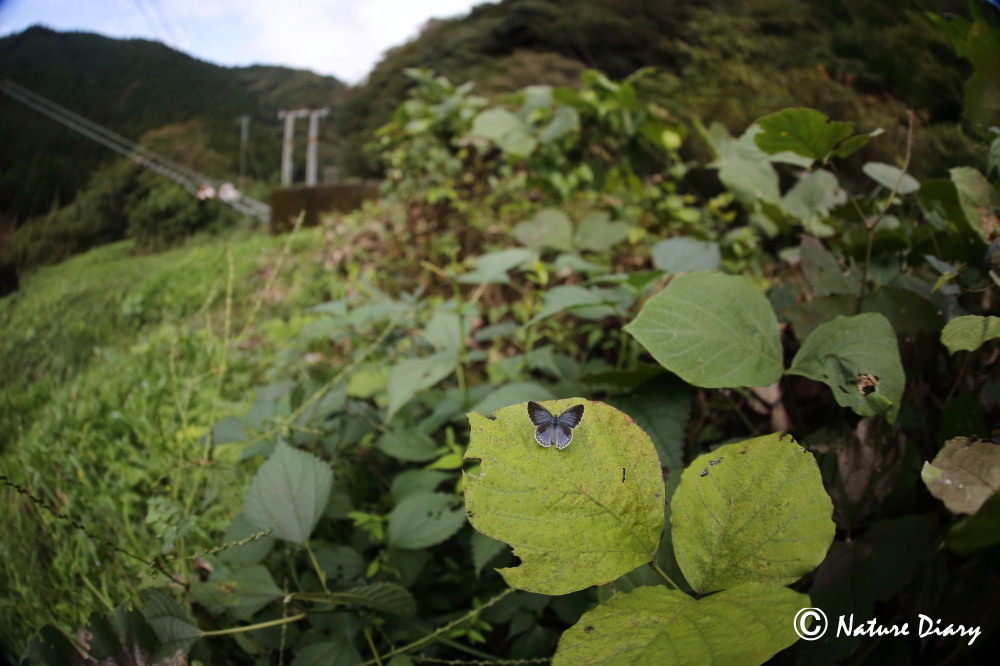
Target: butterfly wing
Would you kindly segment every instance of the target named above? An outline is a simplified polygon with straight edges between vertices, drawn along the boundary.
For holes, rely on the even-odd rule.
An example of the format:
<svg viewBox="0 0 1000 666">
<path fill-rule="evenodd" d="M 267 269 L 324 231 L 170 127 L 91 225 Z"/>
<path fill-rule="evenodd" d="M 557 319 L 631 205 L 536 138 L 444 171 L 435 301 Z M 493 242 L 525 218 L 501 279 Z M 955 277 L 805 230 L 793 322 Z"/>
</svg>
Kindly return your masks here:
<svg viewBox="0 0 1000 666">
<path fill-rule="evenodd" d="M 536 426 L 535 437 L 536 441 L 543 447 L 549 447 L 554 441 L 558 443 L 558 431 L 556 426 L 552 423 L 545 425 Z"/>
<path fill-rule="evenodd" d="M 554 431 L 555 443 L 557 449 L 562 449 L 568 446 L 571 442 L 573 438 L 573 429 L 581 422 L 584 411 L 584 405 L 580 404 L 570 408 L 561 413 L 556 419 Z"/>
<path fill-rule="evenodd" d="M 549 447 L 554 443 L 558 449 L 562 449 L 569 445 L 573 437 L 573 430 L 581 421 L 584 411 L 584 404 L 574 406 L 564 411 L 557 418 L 543 406 L 530 400 L 527 404 L 527 411 L 532 424 L 536 426 L 535 439 L 542 447 Z"/>
<path fill-rule="evenodd" d="M 577 427 L 581 421 L 584 413 L 584 404 L 580 404 L 569 408 L 564 411 L 557 417 L 557 421 L 561 424 L 564 424 L 571 429 Z"/>
<path fill-rule="evenodd" d="M 527 411 L 532 424 L 538 427 L 550 425 L 554 422 L 555 418 L 552 413 L 548 411 L 545 407 L 534 401 L 527 401 Z"/>
</svg>

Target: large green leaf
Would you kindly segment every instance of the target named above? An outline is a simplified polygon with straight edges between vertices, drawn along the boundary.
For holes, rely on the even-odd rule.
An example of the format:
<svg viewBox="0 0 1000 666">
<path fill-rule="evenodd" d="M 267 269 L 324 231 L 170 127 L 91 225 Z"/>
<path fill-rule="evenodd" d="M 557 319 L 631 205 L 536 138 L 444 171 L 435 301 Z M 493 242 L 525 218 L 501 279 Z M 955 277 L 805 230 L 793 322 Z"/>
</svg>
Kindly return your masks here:
<svg viewBox="0 0 1000 666">
<path fill-rule="evenodd" d="M 808 108 L 800 107 L 787 109 L 760 118 L 757 122 L 764 131 L 756 135 L 754 139 L 758 147 L 765 152 L 773 154 L 788 151 L 818 161 L 825 161 L 843 141 L 852 135 L 854 125 L 849 122 L 831 121 L 824 113 Z"/>
<path fill-rule="evenodd" d="M 416 613 L 416 602 L 408 590 L 399 584 L 383 582 L 355 587 L 345 591 L 333 593 L 330 598 L 334 602 L 363 606 L 379 611 L 392 613 L 405 616 L 410 616 Z"/>
<path fill-rule="evenodd" d="M 534 250 L 541 250 L 547 248 L 559 250 L 569 250 L 573 248 L 573 228 L 572 223 L 568 216 L 561 210 L 552 208 L 546 208 L 537 212 L 531 220 L 526 220 L 517 224 L 514 229 L 514 236 L 521 244 Z"/>
<path fill-rule="evenodd" d="M 717 269 L 722 261 L 718 242 L 700 241 L 696 239 L 685 237 L 672 237 L 659 242 L 651 249 L 654 267 L 673 273 L 678 273 Z"/>
<path fill-rule="evenodd" d="M 583 250 L 588 250 L 596 252 L 603 252 L 627 238 L 631 227 L 628 223 L 621 221 L 611 221 L 610 216 L 607 212 L 599 211 L 588 215 L 581 220 L 578 226 L 576 234 L 576 246 Z"/>
<path fill-rule="evenodd" d="M 479 474 L 463 476 L 467 515 L 474 528 L 488 536 L 511 544 L 521 566 L 499 570 L 509 585 L 520 589 L 557 596 L 610 581 L 651 560 L 658 546 L 663 527 L 664 489 L 659 461 L 650 438 L 626 415 L 603 403 L 572 399 L 547 402 L 545 406 L 555 414 L 581 402 L 587 407 L 571 444 L 563 450 L 538 446 L 524 403 L 497 410 L 494 421 L 470 412 L 471 440 L 465 459 L 481 459 Z"/>
<path fill-rule="evenodd" d="M 768 386 L 777 381 L 782 374 L 782 354 L 777 320 L 766 298 L 745 278 L 710 272 L 699 272 L 675 277 L 663 291 L 650 298 L 638 315 L 625 329 L 645 347 L 661 365 L 695 386 L 707 387 Z"/>
<path fill-rule="evenodd" d="M 526 248 L 512 248 L 483 254 L 475 258 L 475 269 L 463 275 L 459 276 L 458 281 L 464 284 L 507 284 L 511 281 L 507 272 L 525 263 L 535 255 L 532 251 Z"/>
<path fill-rule="evenodd" d="M 470 134 L 488 139 L 493 142 L 506 153 L 518 156 L 525 156 L 534 151 L 537 145 L 536 139 L 532 137 L 526 124 L 513 113 L 501 107 L 496 107 L 482 111 L 474 120 Z"/>
<path fill-rule="evenodd" d="M 816 237 L 828 237 L 834 234 L 834 228 L 823 222 L 830 216 L 830 211 L 840 200 L 843 193 L 838 180 L 831 172 L 821 169 L 810 173 L 795 184 L 781 200 L 780 205 L 782 210 L 799 221 L 806 232 Z"/>
<path fill-rule="evenodd" d="M 691 409 L 692 391 L 690 387 L 674 377 L 666 378 L 661 375 L 642 383 L 631 393 L 617 396 L 612 399 L 612 405 L 623 411 L 635 420 L 637 424 L 649 434 L 658 452 L 662 466 L 677 472 L 683 469 L 684 439 Z"/>
<path fill-rule="evenodd" d="M 991 316 L 986 317 L 971 315 L 956 318 L 946 324 L 941 334 L 941 340 L 951 355 L 958 351 L 974 351 L 980 347 L 989 340 L 1000 338 L 1000 317 Z"/>
<path fill-rule="evenodd" d="M 456 496 L 433 492 L 424 492 L 409 495 L 397 504 L 389 515 L 388 538 L 391 547 L 406 549 L 416 549 L 429 547 L 448 539 L 464 525 L 464 517 L 462 511 L 456 507 L 460 502 Z"/>
<path fill-rule="evenodd" d="M 290 666 L 354 666 L 362 662 L 361 655 L 349 640 L 342 638 L 311 644 L 298 651 Z"/>
<path fill-rule="evenodd" d="M 943 501 L 949 510 L 958 514 L 975 514 L 988 498 L 1000 491 L 1000 446 L 989 441 L 978 441 L 960 437 L 947 441 L 932 462 L 925 462 L 921 475 L 931 494 Z"/>
<path fill-rule="evenodd" d="M 836 541 L 817 570 L 810 590 L 811 606 L 821 608 L 832 622 L 839 616 L 863 618 L 875 617 L 875 603 L 893 598 L 912 580 L 924 564 L 921 557 L 914 557 L 914 553 L 927 553 L 932 547 L 936 531 L 933 514 L 917 516 L 910 515 L 876 523 L 851 539 Z M 838 635 L 833 630 L 806 645 L 800 645 L 797 650 L 803 657 L 802 663 L 838 663 L 850 656 L 862 641 L 863 637 Z"/>
<path fill-rule="evenodd" d="M 273 601 L 282 597 L 284 593 L 275 583 L 268 569 L 262 565 L 253 565 L 231 573 L 224 570 L 221 576 L 217 570 L 207 581 L 195 585 L 192 589 L 192 596 L 213 614 L 218 614 L 228 610 L 238 619 L 249 619 L 255 613 Z"/>
<path fill-rule="evenodd" d="M 188 616 L 175 599 L 162 590 L 153 588 L 143 591 L 142 613 L 162 644 L 156 655 L 161 658 L 173 655 L 178 650 L 187 653 L 193 644 L 201 635 L 201 631 Z"/>
<path fill-rule="evenodd" d="M 274 537 L 302 544 L 307 541 L 327 504 L 332 487 L 333 473 L 324 461 L 307 452 L 279 443 L 271 457 L 261 466 L 250 485 L 245 496 L 244 513 L 252 525 L 261 530 L 271 528 Z"/>
<path fill-rule="evenodd" d="M 841 316 L 816 328 L 805 340 L 787 373 L 801 375 L 828 384 L 838 404 L 850 408 L 859 415 L 868 416 L 885 413 L 890 423 L 894 423 L 899 410 L 905 379 L 894 331 L 886 318 L 879 313 L 868 313 L 849 317 Z"/>
<path fill-rule="evenodd" d="M 897 190 L 898 194 L 904 195 L 913 193 L 919 190 L 920 182 L 897 167 L 892 165 L 879 162 L 868 162 L 863 165 L 862 169 L 864 173 L 881 186 L 890 191 Z"/>
<path fill-rule="evenodd" d="M 703 593 L 755 582 L 771 585 L 788 585 L 813 570 L 823 559 L 834 537 L 833 506 L 826 492 L 815 459 L 789 436 L 774 434 L 724 446 L 700 456 L 684 471 L 681 482 L 671 501 L 672 535 L 676 558 L 687 581 L 697 591 Z"/>
<path fill-rule="evenodd" d="M 419 392 L 436 384 L 454 371 L 457 358 L 454 352 L 448 351 L 435 353 L 423 358 L 406 359 L 393 366 L 389 373 L 387 419 L 391 417 Z"/>
<path fill-rule="evenodd" d="M 634 298 L 625 288 L 614 288 L 585 287 L 577 285 L 558 285 L 546 291 L 541 309 L 529 323 L 533 324 L 545 318 L 561 312 L 568 312 L 583 319 L 598 320 L 619 314 Z"/>
<path fill-rule="evenodd" d="M 948 532 L 946 543 L 949 548 L 961 554 L 967 554 L 978 549 L 990 547 L 1000 542 L 1000 492 L 996 492 L 984 502 L 975 514 L 955 524 Z"/>
<path fill-rule="evenodd" d="M 792 620 L 800 609 L 811 605 L 807 595 L 782 587 L 747 584 L 696 600 L 682 592 L 659 586 L 640 587 L 631 592 L 617 594 L 607 602 L 584 614 L 560 639 L 552 665 L 689 664 L 728 666 L 732 664 L 760 664 L 798 640 Z"/>
<path fill-rule="evenodd" d="M 499 408 L 530 400 L 540 402 L 556 398 L 549 388 L 534 382 L 515 382 L 509 384 L 505 384 L 493 391 L 473 406 L 472 410 L 484 416 L 490 416 Z"/>
<path fill-rule="evenodd" d="M 998 225 L 997 215 L 994 211 L 1000 207 L 1000 192 L 977 170 L 971 167 L 957 167 L 950 170 L 951 179 L 955 186 L 962 211 L 969 226 L 978 239 L 983 242 L 989 242 L 995 233 Z"/>
</svg>

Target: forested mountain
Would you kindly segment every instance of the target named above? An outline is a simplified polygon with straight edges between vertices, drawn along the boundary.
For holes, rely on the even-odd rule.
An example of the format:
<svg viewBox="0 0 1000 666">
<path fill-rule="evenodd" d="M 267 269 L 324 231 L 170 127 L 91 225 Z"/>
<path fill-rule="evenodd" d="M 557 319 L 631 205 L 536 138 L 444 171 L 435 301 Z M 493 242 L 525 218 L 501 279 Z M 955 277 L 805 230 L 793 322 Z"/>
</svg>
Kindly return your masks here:
<svg viewBox="0 0 1000 666">
<path fill-rule="evenodd" d="M 921 11 L 967 13 L 963 1 L 891 0 L 875 3 L 858 0 L 675 0 L 651 4 L 642 0 L 503 0 L 478 6 L 465 17 L 429 22 L 418 37 L 389 51 L 361 86 L 351 89 L 332 78 L 279 67 L 226 68 L 208 64 L 151 41 L 110 39 L 86 33 L 61 33 L 38 27 L 0 40 L 0 77 L 10 78 L 132 139 L 168 126 L 174 142 L 159 140 L 155 148 L 211 175 L 234 177 L 239 152 L 237 116 L 251 115 L 250 176 L 274 183 L 279 165 L 280 135 L 278 109 L 329 106 L 332 114 L 322 123 L 321 161 L 340 164 L 345 175 L 378 176 L 379 165 L 363 150 L 376 128 L 388 122 L 414 82 L 404 74 L 407 68 L 427 68 L 458 82 L 474 79 L 478 93 L 494 97 L 530 84 L 575 85 L 582 68 L 597 68 L 618 79 L 646 65 L 659 69 L 652 93 L 679 118 L 721 122 L 733 131 L 744 127 L 757 116 L 792 105 L 812 106 L 836 118 L 901 132 L 905 109 L 913 109 L 924 127 L 913 165 L 918 173 L 942 164 L 942 153 L 964 158 L 968 143 L 959 130 L 964 63 L 956 57 L 947 37 Z M 111 152 L 9 99 L 0 97 L 0 201 L 0 213 L 19 222 L 71 201 L 94 167 L 115 158 Z"/>
<path fill-rule="evenodd" d="M 567 84 L 582 67 L 598 68 L 617 80 L 646 65 L 661 70 L 658 94 L 664 106 L 681 116 L 721 122 L 733 131 L 744 127 L 756 117 L 790 105 L 811 105 L 837 118 L 877 124 L 900 119 L 904 108 L 912 108 L 926 125 L 943 125 L 924 147 L 935 154 L 937 142 L 954 145 L 966 66 L 957 58 L 946 36 L 923 15 L 922 11 L 968 13 L 964 1 L 889 0 L 875 3 L 856 0 L 679 0 L 651 3 L 640 0 L 503 0 L 496 4 L 479 6 L 466 17 L 430 23 L 419 37 L 389 52 L 362 87 L 354 90 L 346 105 L 341 132 L 353 144 L 349 154 L 355 169 L 369 168 L 359 147 L 376 127 L 386 122 L 412 82 L 403 73 L 407 67 L 427 67 L 458 82 L 473 79 L 480 94 L 501 93 L 534 83 Z M 936 154 L 927 155 L 924 163 L 936 162 Z"/>
<path fill-rule="evenodd" d="M 281 124 L 277 116 L 278 109 L 337 105 L 346 87 L 335 78 L 279 67 L 226 68 L 203 62 L 157 42 L 137 39 L 119 40 L 86 33 L 62 33 L 37 26 L 0 40 L 0 79 L 10 79 L 91 120 L 137 142 L 148 132 L 168 128 L 174 145 L 157 140 L 155 148 L 178 161 L 216 177 L 234 178 L 238 168 L 240 115 L 251 116 L 249 174 L 264 181 L 273 178 L 279 169 Z M 110 150 L 5 96 L 0 99 L 0 213 L 19 221 L 71 202 L 96 167 L 117 158 Z M 321 123 L 323 145 L 332 150 L 334 133 L 332 123 Z"/>
</svg>

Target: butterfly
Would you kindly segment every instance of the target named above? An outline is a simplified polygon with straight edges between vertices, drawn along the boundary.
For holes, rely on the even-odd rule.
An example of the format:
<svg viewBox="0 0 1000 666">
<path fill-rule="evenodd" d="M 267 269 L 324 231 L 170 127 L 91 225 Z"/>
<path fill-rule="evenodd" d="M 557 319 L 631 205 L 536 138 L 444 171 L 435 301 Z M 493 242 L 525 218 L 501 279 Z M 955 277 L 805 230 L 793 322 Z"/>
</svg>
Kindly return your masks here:
<svg viewBox="0 0 1000 666">
<path fill-rule="evenodd" d="M 535 427 L 535 439 L 542 447 L 548 447 L 554 443 L 557 449 L 563 449 L 569 445 L 573 438 L 573 429 L 578 426 L 582 419 L 584 412 L 584 405 L 580 404 L 569 408 L 555 416 L 539 403 L 528 401 L 527 410 L 529 418 Z"/>
</svg>

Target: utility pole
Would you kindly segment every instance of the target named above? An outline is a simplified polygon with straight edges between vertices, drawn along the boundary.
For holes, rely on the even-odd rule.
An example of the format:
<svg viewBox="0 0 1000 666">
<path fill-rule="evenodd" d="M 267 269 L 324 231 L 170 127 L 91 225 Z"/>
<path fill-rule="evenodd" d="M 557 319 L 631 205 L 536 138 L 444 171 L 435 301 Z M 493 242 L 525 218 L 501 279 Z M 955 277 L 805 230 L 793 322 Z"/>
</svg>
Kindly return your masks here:
<svg viewBox="0 0 1000 666">
<path fill-rule="evenodd" d="M 309 110 L 309 120 L 306 165 L 306 186 L 316 186 L 317 168 L 318 130 L 318 122 L 319 118 L 324 117 L 330 112 L 327 108 Z"/>
<path fill-rule="evenodd" d="M 245 115 L 238 118 L 241 125 L 240 140 L 239 171 L 239 187 L 241 191 L 245 189 L 245 178 L 246 152 L 248 140 L 248 129 L 250 116 Z"/>
<path fill-rule="evenodd" d="M 297 118 L 305 117 L 309 115 L 309 109 L 299 109 L 297 110 L 285 110 L 279 111 L 278 117 L 285 120 L 283 140 L 281 168 L 281 182 L 282 186 L 287 187 L 291 185 L 292 181 L 292 158 L 293 146 L 294 124 Z"/>
</svg>

